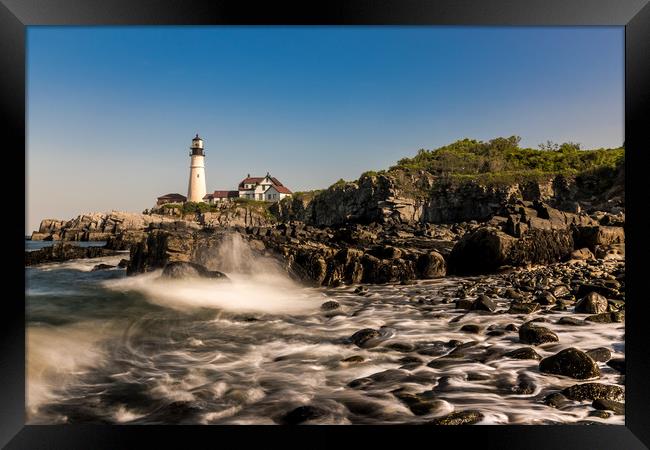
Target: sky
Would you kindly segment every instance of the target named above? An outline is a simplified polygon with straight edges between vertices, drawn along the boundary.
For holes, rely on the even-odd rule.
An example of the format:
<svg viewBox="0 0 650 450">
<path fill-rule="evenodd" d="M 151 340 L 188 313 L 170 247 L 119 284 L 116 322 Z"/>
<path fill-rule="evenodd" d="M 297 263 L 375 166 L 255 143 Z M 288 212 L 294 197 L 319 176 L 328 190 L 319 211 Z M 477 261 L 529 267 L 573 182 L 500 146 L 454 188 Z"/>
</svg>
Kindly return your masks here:
<svg viewBox="0 0 650 450">
<path fill-rule="evenodd" d="M 189 172 L 188 148 L 196 132 L 205 140 L 207 191 L 233 189 L 245 175 L 262 176 L 269 172 L 294 191 L 325 188 L 339 179 L 354 180 L 364 171 L 384 169 L 421 148 L 432 149 L 466 137 L 482 140 L 518 134 L 522 145 L 536 148 L 541 142 L 580 142 L 583 148 L 619 147 L 624 141 L 624 29 L 620 27 L 448 27 L 429 26 L 289 27 L 198 26 L 174 27 L 29 27 L 27 34 L 27 176 L 26 234 L 30 234 L 43 218 L 69 219 L 85 212 L 117 210 L 139 212 L 152 206 L 159 195 L 178 192 L 186 196 Z"/>
</svg>

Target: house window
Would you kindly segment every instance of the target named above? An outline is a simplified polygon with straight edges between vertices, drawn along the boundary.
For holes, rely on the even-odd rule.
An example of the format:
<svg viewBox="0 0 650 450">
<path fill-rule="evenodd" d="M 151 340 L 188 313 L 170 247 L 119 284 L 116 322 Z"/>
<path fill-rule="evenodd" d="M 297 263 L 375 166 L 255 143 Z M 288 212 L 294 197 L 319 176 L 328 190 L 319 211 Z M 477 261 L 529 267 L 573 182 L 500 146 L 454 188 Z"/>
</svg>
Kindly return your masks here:
<svg viewBox="0 0 650 450">
<path fill-rule="evenodd" d="M 197 178 L 199 178 L 199 174 L 197 174 Z"/>
</svg>

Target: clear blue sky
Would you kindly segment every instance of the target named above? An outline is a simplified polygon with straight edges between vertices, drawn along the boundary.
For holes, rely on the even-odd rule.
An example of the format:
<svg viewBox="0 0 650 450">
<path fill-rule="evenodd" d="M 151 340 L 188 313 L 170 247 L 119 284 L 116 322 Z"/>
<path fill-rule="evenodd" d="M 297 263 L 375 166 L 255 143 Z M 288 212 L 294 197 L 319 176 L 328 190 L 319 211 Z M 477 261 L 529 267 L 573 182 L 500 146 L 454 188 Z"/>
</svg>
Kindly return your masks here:
<svg viewBox="0 0 650 450">
<path fill-rule="evenodd" d="M 28 231 L 32 231 L 44 217 L 69 218 L 83 212 L 116 209 L 138 212 L 151 206 L 158 195 L 174 192 L 186 194 L 189 161 L 188 146 L 196 131 L 205 139 L 207 190 L 232 189 L 247 173 L 262 175 L 269 171 L 295 191 L 326 187 L 340 178 L 353 179 L 366 170 L 384 169 L 421 148 L 434 148 L 465 137 L 487 140 L 499 136 L 521 135 L 523 145 L 534 147 L 547 140 L 580 142 L 584 148 L 620 146 L 623 142 L 624 80 L 624 31 L 622 27 L 535 28 L 480 27 L 29 27 L 27 36 L 28 112 L 27 176 Z"/>
</svg>

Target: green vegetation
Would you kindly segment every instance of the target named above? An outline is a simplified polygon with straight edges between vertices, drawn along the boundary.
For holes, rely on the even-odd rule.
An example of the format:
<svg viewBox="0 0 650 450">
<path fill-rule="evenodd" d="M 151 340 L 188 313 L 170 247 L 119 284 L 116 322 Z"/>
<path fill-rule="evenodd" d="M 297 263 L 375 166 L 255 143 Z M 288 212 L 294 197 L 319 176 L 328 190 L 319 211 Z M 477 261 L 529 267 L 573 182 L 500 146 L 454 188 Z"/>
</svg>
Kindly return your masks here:
<svg viewBox="0 0 650 450">
<path fill-rule="evenodd" d="M 202 213 L 209 212 L 211 209 L 209 204 L 201 202 L 187 202 L 182 205 L 182 213 L 185 214 L 198 213 Z"/>
<path fill-rule="evenodd" d="M 304 202 L 308 202 L 312 200 L 316 196 L 324 190 L 313 190 L 311 191 L 298 191 L 293 193 L 292 197 L 288 198 L 282 200 L 282 202 L 290 202 L 294 200 L 294 199 L 299 200 Z"/>
<path fill-rule="evenodd" d="M 341 178 L 330 186 L 329 188 L 344 187 L 347 183 L 345 180 Z"/>
<path fill-rule="evenodd" d="M 549 141 L 540 145 L 540 149 L 523 148 L 519 147 L 520 137 L 512 136 L 508 138 L 497 138 L 486 142 L 469 139 L 464 139 L 434 150 L 421 149 L 414 157 L 400 159 L 396 165 L 390 168 L 390 172 L 400 171 L 425 171 L 450 181 L 471 179 L 479 181 L 506 183 L 529 180 L 537 180 L 554 175 L 577 175 L 583 172 L 605 168 L 615 168 L 624 162 L 624 148 L 587 150 L 581 150 L 579 144 L 573 143 L 556 144 Z"/>
</svg>

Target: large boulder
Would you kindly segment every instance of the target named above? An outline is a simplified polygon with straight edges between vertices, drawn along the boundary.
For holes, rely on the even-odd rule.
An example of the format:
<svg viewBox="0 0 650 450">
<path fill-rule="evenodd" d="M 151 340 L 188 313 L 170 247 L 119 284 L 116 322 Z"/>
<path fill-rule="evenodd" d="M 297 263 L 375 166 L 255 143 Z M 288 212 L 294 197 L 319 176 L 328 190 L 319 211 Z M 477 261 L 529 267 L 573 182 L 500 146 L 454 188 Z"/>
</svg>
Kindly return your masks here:
<svg viewBox="0 0 650 450">
<path fill-rule="evenodd" d="M 436 418 L 432 420 L 429 424 L 436 425 L 468 425 L 475 424 L 481 421 L 484 417 L 482 413 L 478 411 L 472 410 L 462 411 L 454 412 L 445 416 Z"/>
<path fill-rule="evenodd" d="M 417 258 L 416 268 L 419 278 L 425 278 L 425 279 L 445 276 L 447 271 L 446 263 L 442 255 L 436 251 L 432 251 L 421 255 Z"/>
<path fill-rule="evenodd" d="M 609 385 L 598 383 L 584 383 L 565 388 L 562 392 L 563 395 L 572 400 L 580 401 L 602 399 L 616 401 L 620 401 L 624 399 L 625 395 L 624 389 L 619 386 L 613 385 Z"/>
<path fill-rule="evenodd" d="M 591 292 L 578 301 L 575 306 L 575 313 L 598 314 L 603 313 L 607 311 L 608 307 L 608 302 L 606 298 L 599 294 L 595 292 Z"/>
<path fill-rule="evenodd" d="M 161 276 L 164 278 L 176 279 L 193 278 L 191 277 L 202 278 L 229 279 L 226 275 L 218 271 L 211 271 L 199 264 L 181 261 L 175 261 L 173 262 L 167 263 L 163 269 Z"/>
<path fill-rule="evenodd" d="M 559 340 L 557 334 L 545 327 L 535 325 L 531 323 L 526 323 L 519 328 L 519 336 L 520 342 L 533 345 L 538 345 L 550 342 L 558 342 Z"/>
<path fill-rule="evenodd" d="M 548 264 L 560 261 L 567 258 L 573 250 L 573 240 L 571 232 L 567 229 L 530 229 L 520 238 L 516 238 L 492 227 L 483 227 L 466 235 L 455 244 L 449 257 L 449 273 L 465 275 L 494 272 L 503 265 L 518 266 L 529 264 Z"/>
<path fill-rule="evenodd" d="M 615 226 L 606 226 L 599 225 L 595 226 L 577 226 L 574 230 L 574 239 L 578 248 L 586 247 L 594 252 L 597 246 L 607 246 L 613 244 L 623 244 L 625 241 L 625 233 L 623 227 Z"/>
<path fill-rule="evenodd" d="M 566 376 L 577 379 L 588 379 L 600 377 L 600 371 L 596 362 L 589 356 L 585 353 L 575 348 L 567 348 L 554 355 L 548 357 L 541 360 L 539 364 L 540 372 Z"/>
<path fill-rule="evenodd" d="M 497 229 L 490 227 L 485 227 L 477 230 L 464 236 L 455 244 L 449 256 L 449 272 L 457 274 L 474 274 L 492 272 L 501 266 L 508 264 L 510 251 L 518 240 Z"/>
</svg>

